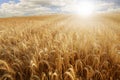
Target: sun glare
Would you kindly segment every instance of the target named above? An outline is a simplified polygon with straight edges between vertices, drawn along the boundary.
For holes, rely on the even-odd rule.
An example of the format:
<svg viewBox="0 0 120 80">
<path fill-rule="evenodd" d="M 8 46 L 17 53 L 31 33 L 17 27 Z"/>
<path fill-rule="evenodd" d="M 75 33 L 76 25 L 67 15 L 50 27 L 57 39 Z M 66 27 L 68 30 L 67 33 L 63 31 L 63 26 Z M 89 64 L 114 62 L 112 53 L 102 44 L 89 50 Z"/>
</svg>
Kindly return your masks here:
<svg viewBox="0 0 120 80">
<path fill-rule="evenodd" d="M 76 11 L 77 13 L 78 14 L 82 16 L 89 16 L 93 14 L 94 12 L 95 7 L 93 3 L 91 2 L 80 2 L 77 6 L 76 10 L 78 11 Z"/>
</svg>

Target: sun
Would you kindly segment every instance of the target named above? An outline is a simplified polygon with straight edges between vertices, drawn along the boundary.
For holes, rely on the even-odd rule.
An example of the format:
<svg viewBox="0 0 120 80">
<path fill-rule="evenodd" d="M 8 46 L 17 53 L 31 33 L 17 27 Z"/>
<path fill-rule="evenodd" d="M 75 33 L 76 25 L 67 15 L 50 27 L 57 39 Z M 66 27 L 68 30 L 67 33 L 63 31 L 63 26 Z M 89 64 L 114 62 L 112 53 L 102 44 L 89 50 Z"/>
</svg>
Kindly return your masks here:
<svg viewBox="0 0 120 80">
<path fill-rule="evenodd" d="M 78 4 L 77 5 L 76 10 L 77 14 L 84 16 L 89 16 L 93 14 L 95 9 L 95 7 L 93 3 L 91 2 L 87 2 L 89 1 L 85 2 L 81 2 Z"/>
</svg>

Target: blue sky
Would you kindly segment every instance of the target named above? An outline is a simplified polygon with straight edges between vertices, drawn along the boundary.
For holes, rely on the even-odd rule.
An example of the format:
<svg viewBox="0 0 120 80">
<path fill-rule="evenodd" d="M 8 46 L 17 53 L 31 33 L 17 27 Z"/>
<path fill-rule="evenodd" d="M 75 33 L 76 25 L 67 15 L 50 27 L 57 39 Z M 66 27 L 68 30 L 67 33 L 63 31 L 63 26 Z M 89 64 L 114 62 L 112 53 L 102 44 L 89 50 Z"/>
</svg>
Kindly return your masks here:
<svg viewBox="0 0 120 80">
<path fill-rule="evenodd" d="M 32 15 L 36 15 L 48 13 L 56 13 L 63 12 L 61 13 L 68 12 L 76 12 L 74 11 L 78 10 L 78 8 L 74 8 L 75 5 L 80 5 L 77 3 L 81 3 L 83 1 L 88 1 L 94 3 L 95 7 L 96 7 L 96 11 L 119 11 L 120 9 L 120 0 L 0 0 L 0 17 L 4 17 L 17 16 Z"/>
<path fill-rule="evenodd" d="M 3 2 L 8 2 L 8 0 L 0 0 L 0 4 L 5 3 Z"/>
<path fill-rule="evenodd" d="M 13 1 L 17 3 L 18 2 L 20 1 L 18 0 L 0 0 L 0 5 L 4 3 L 8 3 L 9 1 Z"/>
</svg>

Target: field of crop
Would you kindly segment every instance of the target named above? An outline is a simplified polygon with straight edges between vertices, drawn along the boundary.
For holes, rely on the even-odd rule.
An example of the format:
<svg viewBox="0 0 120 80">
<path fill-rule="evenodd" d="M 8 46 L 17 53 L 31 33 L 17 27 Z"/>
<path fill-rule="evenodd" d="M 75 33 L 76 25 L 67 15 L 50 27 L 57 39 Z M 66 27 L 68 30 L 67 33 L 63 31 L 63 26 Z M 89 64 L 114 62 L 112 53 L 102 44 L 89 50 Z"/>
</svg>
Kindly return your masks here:
<svg viewBox="0 0 120 80">
<path fill-rule="evenodd" d="M 109 14 L 101 14 L 86 18 L 81 17 L 78 15 L 68 15 L 64 14 L 46 15 L 39 16 L 21 17 L 6 18 L 0 19 L 0 80 L 120 80 L 120 14 L 116 13 L 114 13 Z"/>
</svg>

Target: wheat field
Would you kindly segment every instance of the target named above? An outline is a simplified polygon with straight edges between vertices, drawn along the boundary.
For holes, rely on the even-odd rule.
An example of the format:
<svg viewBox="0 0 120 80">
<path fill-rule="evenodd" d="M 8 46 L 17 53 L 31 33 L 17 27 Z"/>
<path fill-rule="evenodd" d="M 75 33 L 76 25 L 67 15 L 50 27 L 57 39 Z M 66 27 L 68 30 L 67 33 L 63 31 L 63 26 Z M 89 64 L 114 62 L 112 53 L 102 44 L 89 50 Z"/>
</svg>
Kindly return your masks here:
<svg viewBox="0 0 120 80">
<path fill-rule="evenodd" d="M 105 14 L 100 14 L 87 18 L 80 17 L 79 15 L 65 14 L 44 15 L 38 16 L 21 17 L 5 18 L 1 18 L 0 21 L 0 80 L 120 80 L 120 14 L 116 13 L 109 13 Z"/>
</svg>

